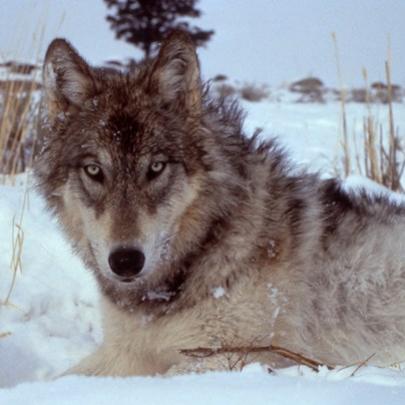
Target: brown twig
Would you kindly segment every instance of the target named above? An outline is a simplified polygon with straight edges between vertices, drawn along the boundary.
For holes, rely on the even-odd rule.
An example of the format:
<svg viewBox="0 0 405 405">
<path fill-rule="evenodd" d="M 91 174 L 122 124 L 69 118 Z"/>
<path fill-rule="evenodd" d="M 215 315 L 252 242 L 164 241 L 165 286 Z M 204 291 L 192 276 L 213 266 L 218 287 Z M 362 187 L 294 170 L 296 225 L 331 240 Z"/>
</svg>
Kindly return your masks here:
<svg viewBox="0 0 405 405">
<path fill-rule="evenodd" d="M 375 353 L 373 353 L 367 358 L 358 364 L 358 365 L 355 369 L 351 374 L 350 376 L 353 377 L 359 369 L 365 366 L 369 361 L 372 358 L 377 354 Z"/>
<path fill-rule="evenodd" d="M 300 365 L 304 365 L 318 372 L 318 367 L 325 365 L 322 363 L 304 356 L 300 354 L 278 346 L 272 345 L 266 346 L 238 347 L 229 347 L 211 348 L 201 347 L 193 349 L 184 349 L 180 351 L 183 354 L 190 357 L 199 358 L 203 358 L 223 354 L 230 354 L 234 353 L 239 354 L 249 354 L 266 352 L 270 352 L 276 354 L 293 361 Z M 326 365 L 328 369 L 333 369 L 333 366 Z"/>
</svg>

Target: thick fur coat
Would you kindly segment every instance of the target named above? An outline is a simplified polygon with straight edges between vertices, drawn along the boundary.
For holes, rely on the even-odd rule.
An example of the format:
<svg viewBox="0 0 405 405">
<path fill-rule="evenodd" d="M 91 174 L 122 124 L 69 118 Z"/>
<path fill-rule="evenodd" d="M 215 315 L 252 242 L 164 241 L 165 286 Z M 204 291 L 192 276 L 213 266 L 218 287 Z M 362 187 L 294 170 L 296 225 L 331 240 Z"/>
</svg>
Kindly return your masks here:
<svg viewBox="0 0 405 405">
<path fill-rule="evenodd" d="M 201 85 L 198 58 L 187 35 L 177 32 L 167 39 L 156 58 L 129 73 L 91 68 L 64 39 L 54 40 L 48 50 L 44 66 L 44 97 L 41 128 L 42 150 L 37 159 L 36 172 L 39 187 L 77 252 L 98 280 L 102 299 L 104 341 L 101 347 L 69 372 L 93 375 L 145 375 L 228 368 L 233 360 L 225 354 L 198 359 L 183 354 L 183 349 L 277 345 L 330 365 L 356 363 L 373 356 L 369 363 L 386 365 L 405 359 L 405 208 L 380 197 L 346 194 L 335 179 L 320 180 L 317 175 L 294 170 L 274 141 L 263 142 L 244 136 L 241 113 L 236 105 L 225 100 L 212 100 Z M 118 271 L 112 255 L 118 251 L 137 255 L 137 269 L 128 268 Z M 285 365 L 285 359 L 270 352 L 246 356 L 243 361 L 261 361 L 277 366 Z"/>
</svg>

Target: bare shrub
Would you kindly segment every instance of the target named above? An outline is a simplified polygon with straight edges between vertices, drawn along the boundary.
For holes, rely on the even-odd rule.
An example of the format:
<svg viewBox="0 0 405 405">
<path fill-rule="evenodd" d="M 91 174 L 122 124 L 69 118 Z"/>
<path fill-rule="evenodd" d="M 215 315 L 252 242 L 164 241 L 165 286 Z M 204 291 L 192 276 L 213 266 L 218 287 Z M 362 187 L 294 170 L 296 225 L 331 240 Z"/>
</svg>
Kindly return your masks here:
<svg viewBox="0 0 405 405">
<path fill-rule="evenodd" d="M 355 88 L 351 90 L 348 96 L 348 101 L 361 103 L 365 103 L 369 102 L 378 103 L 388 104 L 390 102 L 402 102 L 402 88 L 398 85 L 392 85 L 390 95 L 387 84 L 380 82 L 375 82 L 368 88 Z"/>
<path fill-rule="evenodd" d="M 228 78 L 226 75 L 222 74 L 218 74 L 211 80 L 214 82 L 223 82 L 229 79 Z"/>
<path fill-rule="evenodd" d="M 389 87 L 386 83 L 380 82 L 375 82 L 371 84 L 371 90 L 373 99 L 382 103 L 387 104 L 391 102 L 402 102 L 402 90 L 400 86 L 392 83 Z"/>
<path fill-rule="evenodd" d="M 360 103 L 366 103 L 367 101 L 367 89 L 363 88 L 353 88 L 355 89 L 351 89 L 348 101 Z"/>
<path fill-rule="evenodd" d="M 11 73 L 15 73 L 25 75 L 29 75 L 33 73 L 38 67 L 36 65 L 29 63 L 23 63 L 15 61 L 6 61 L 8 62 L 0 63 L 0 67 L 3 67 L 8 69 Z"/>
<path fill-rule="evenodd" d="M 224 98 L 226 97 L 235 95 L 237 91 L 235 87 L 229 84 L 223 83 L 224 84 L 216 85 L 214 88 L 217 93 L 219 97 Z"/>
<path fill-rule="evenodd" d="M 289 90 L 292 92 L 301 94 L 297 102 L 310 102 L 308 103 L 316 102 L 321 103 L 325 102 L 324 96 L 325 90 L 323 82 L 319 78 L 313 77 L 308 77 L 294 82 L 289 86 Z"/>
<path fill-rule="evenodd" d="M 263 85 L 260 86 L 255 84 L 249 83 L 244 85 L 243 85 L 241 89 L 240 90 L 240 95 L 242 99 L 253 102 L 258 102 L 268 97 L 269 97 L 269 91 L 267 87 Z"/>
</svg>

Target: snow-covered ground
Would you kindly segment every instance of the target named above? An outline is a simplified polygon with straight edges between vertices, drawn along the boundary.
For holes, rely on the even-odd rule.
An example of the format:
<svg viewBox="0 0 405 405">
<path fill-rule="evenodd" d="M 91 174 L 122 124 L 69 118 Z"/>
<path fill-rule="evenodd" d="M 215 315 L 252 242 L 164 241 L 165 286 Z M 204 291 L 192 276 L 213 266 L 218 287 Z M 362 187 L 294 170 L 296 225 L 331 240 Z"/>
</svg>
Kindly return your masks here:
<svg viewBox="0 0 405 405">
<path fill-rule="evenodd" d="M 110 405 L 119 402 L 120 405 L 132 405 L 136 404 L 149 405 L 175 404 L 180 405 L 202 405 L 223 404 L 244 405 L 248 404 L 263 405 L 286 405 L 297 404 L 314 405 L 361 404 L 374 405 L 403 405 L 405 398 L 405 374 L 388 370 L 381 370 L 368 367 L 359 372 L 357 376 L 351 377 L 349 372 L 331 372 L 315 374 L 295 368 L 286 370 L 275 375 L 269 374 L 256 364 L 239 373 L 212 373 L 204 375 L 192 375 L 167 378 L 158 377 L 140 378 L 86 378 L 74 376 L 57 380 L 51 383 L 42 382 L 33 384 L 23 384 L 15 388 L 0 392 L 0 403 L 10 405 L 38 405 L 69 405 L 73 404 Z"/>
<path fill-rule="evenodd" d="M 326 176 L 334 176 L 341 168 L 340 163 L 342 155 L 341 119 L 340 102 L 332 102 L 324 104 L 311 103 L 307 104 L 301 104 L 288 101 L 288 97 L 284 94 L 283 102 L 265 102 L 255 103 L 244 101 L 242 105 L 247 114 L 246 125 L 248 133 L 252 132 L 255 128 L 263 128 L 263 137 L 275 135 L 290 153 L 292 160 L 309 168 L 314 171 L 319 171 Z M 349 103 L 345 106 L 349 140 L 352 151 L 361 154 L 363 146 L 363 121 L 367 114 L 366 105 L 359 103 Z M 372 106 L 371 113 L 376 123 L 381 124 L 385 135 L 388 134 L 388 109 L 386 105 L 376 104 Z M 405 139 L 405 105 L 401 103 L 394 103 L 393 108 L 395 126 L 399 129 Z M 354 168 L 356 162 L 352 162 Z"/>
<path fill-rule="evenodd" d="M 104 378 L 67 377 L 52 381 L 54 377 L 94 350 L 102 339 L 97 301 L 98 295 L 94 280 L 71 251 L 54 221 L 45 210 L 44 204 L 28 181 L 28 198 L 22 212 L 25 190 L 25 176 L 20 176 L 17 186 L 0 186 L 0 303 L 0 367 L 0 392 L 0 405 L 39 404 L 110 404 L 117 400 L 122 404 L 203 404 L 225 403 L 244 404 L 248 402 L 259 404 L 338 404 L 342 403 L 371 404 L 405 404 L 405 372 L 401 367 L 386 369 L 364 366 L 357 370 L 356 366 L 331 371 L 324 368 L 316 373 L 304 367 L 294 367 L 270 373 L 259 365 L 248 366 L 242 373 L 216 373 L 165 378 L 161 377 L 116 379 Z M 242 103 L 247 113 L 246 130 L 250 132 L 258 127 L 263 128 L 263 137 L 276 135 L 289 152 L 293 160 L 327 176 L 333 175 L 339 166 L 341 153 L 339 133 L 339 103 L 318 104 L 274 103 L 266 101 L 260 103 Z M 365 110 L 362 104 L 348 104 L 347 109 L 349 130 L 359 135 Z M 386 191 L 361 177 L 353 175 L 346 183 L 347 187 L 365 186 L 372 192 Z M 9 295 L 13 280 L 12 261 L 14 252 L 18 251 L 18 240 L 22 241 L 21 267 L 17 264 L 17 273 L 14 287 Z M 398 127 L 405 131 L 405 104 L 395 104 L 394 115 Z M 387 110 L 386 106 L 375 106 L 374 115 L 386 122 Z"/>
<path fill-rule="evenodd" d="M 17 278 L 7 304 L 0 306 L 0 334 L 6 334 L 0 341 L 0 385 L 12 385 L 22 381 L 48 378 L 59 373 L 96 347 L 96 342 L 101 340 L 100 324 L 97 308 L 97 293 L 94 281 L 78 259 L 71 253 L 70 249 L 60 233 L 53 219 L 48 216 L 43 202 L 31 188 L 28 192 L 28 198 L 25 210 L 23 207 L 25 185 L 15 187 L 0 186 L 0 299 L 4 302 L 9 292 L 13 277 L 13 266 L 10 266 L 13 254 L 13 246 L 18 236 L 18 228 L 23 208 L 22 232 L 23 242 L 21 268 L 17 268 Z"/>
</svg>

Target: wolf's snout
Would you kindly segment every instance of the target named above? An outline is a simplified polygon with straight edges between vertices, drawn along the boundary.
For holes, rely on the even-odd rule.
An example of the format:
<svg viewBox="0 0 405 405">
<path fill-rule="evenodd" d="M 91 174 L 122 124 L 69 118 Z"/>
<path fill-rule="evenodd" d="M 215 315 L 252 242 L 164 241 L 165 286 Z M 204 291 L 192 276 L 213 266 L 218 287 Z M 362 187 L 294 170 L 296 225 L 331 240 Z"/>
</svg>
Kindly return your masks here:
<svg viewBox="0 0 405 405">
<path fill-rule="evenodd" d="M 144 265 L 145 257 L 143 253 L 139 250 L 132 248 L 120 248 L 111 253 L 108 259 L 109 264 L 112 271 L 116 274 L 121 277 L 128 278 L 133 277 L 140 273 Z"/>
</svg>

